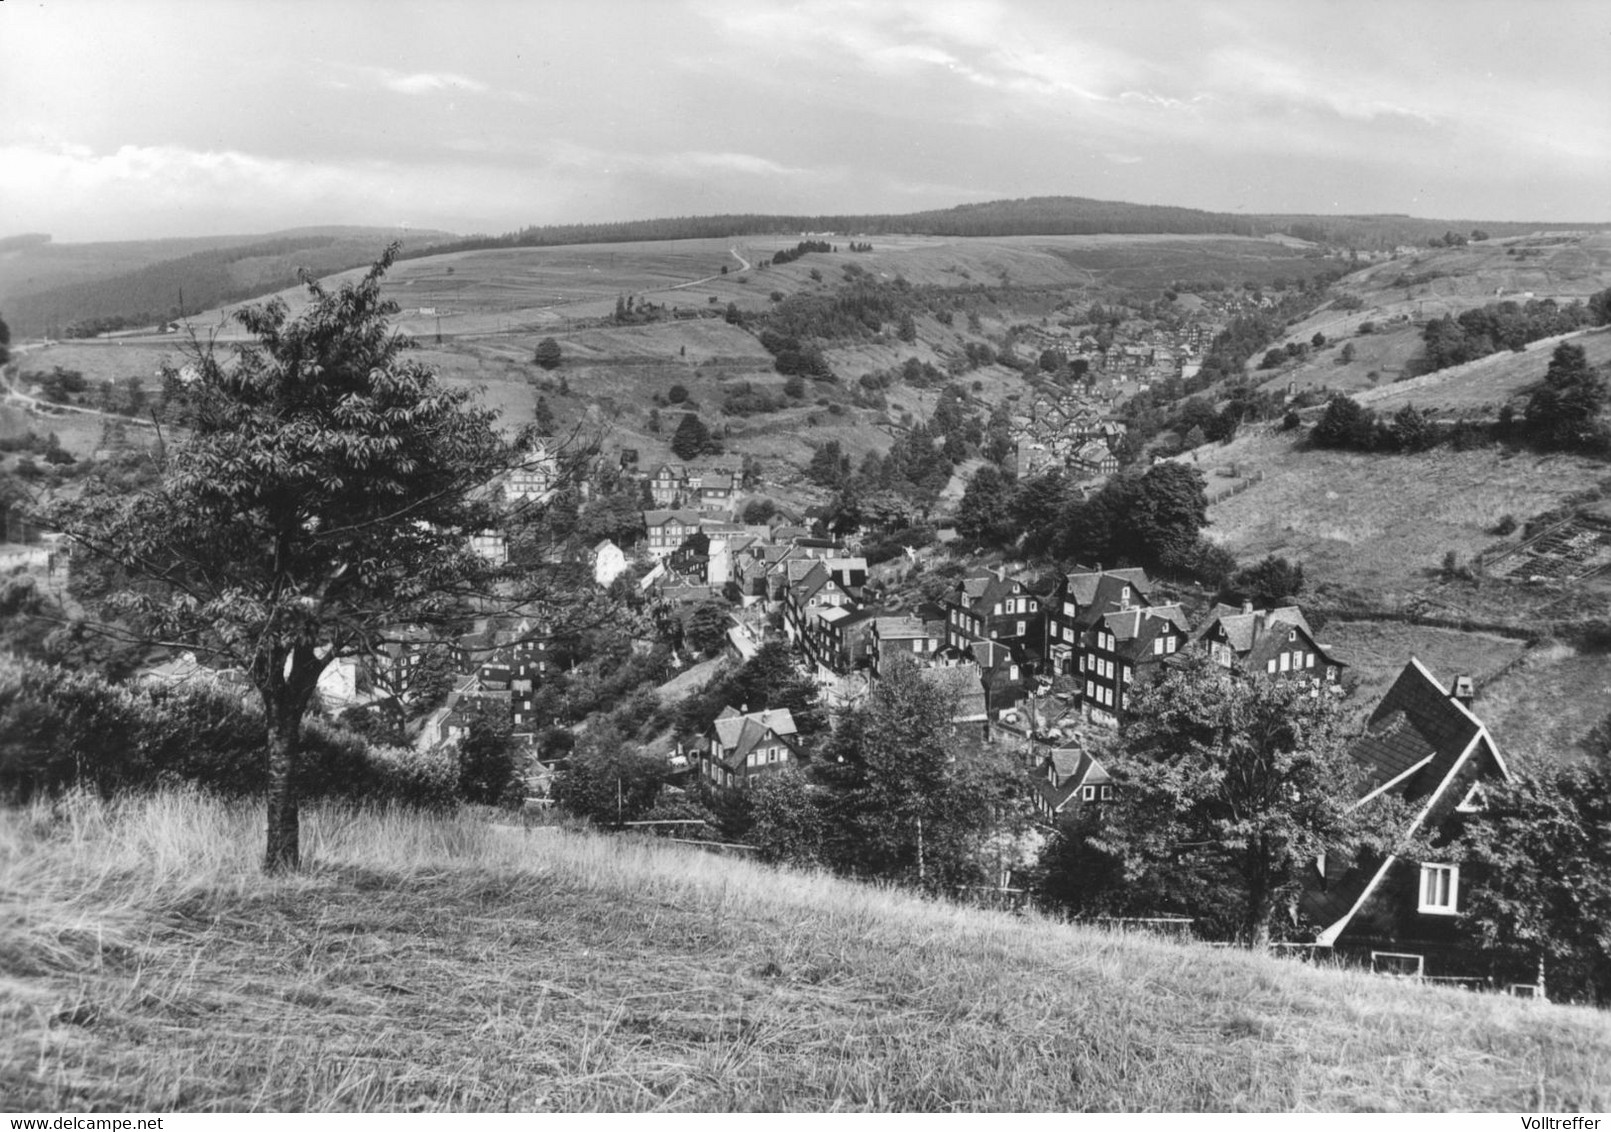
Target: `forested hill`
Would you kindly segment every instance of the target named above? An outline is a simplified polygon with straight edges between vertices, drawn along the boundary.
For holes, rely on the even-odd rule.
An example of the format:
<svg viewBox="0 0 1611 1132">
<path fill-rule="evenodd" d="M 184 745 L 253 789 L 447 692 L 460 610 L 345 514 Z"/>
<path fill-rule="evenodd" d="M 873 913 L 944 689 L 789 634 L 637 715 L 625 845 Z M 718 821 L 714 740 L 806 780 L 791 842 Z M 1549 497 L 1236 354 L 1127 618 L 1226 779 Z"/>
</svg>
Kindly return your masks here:
<svg viewBox="0 0 1611 1132">
<path fill-rule="evenodd" d="M 384 244 L 398 234 L 389 229 L 343 227 L 298 229 L 261 236 L 122 243 L 54 244 L 44 235 L 15 236 L 0 243 L 0 307 L 14 334 L 70 337 L 145 325 L 182 313 L 217 307 L 294 285 L 301 267 L 321 276 L 372 262 Z M 410 232 L 409 244 L 425 249 L 451 235 L 439 232 Z"/>
<path fill-rule="evenodd" d="M 1497 237 L 1563 226 L 1526 222 L 1487 222 L 1414 218 L 1406 215 L 1349 216 L 1230 214 L 1183 208 L 1058 196 L 984 202 L 916 213 L 814 215 L 730 214 L 584 224 L 533 226 L 499 236 L 475 236 L 432 251 L 711 238 L 799 232 L 832 232 L 844 235 L 928 235 L 946 237 L 989 237 L 1116 234 L 1219 234 L 1256 236 L 1280 233 L 1308 240 L 1366 248 L 1390 247 L 1402 243 L 1422 244 L 1451 230 L 1462 234 L 1477 228 Z M 1572 225 L 1577 228 L 1611 225 Z"/>
</svg>

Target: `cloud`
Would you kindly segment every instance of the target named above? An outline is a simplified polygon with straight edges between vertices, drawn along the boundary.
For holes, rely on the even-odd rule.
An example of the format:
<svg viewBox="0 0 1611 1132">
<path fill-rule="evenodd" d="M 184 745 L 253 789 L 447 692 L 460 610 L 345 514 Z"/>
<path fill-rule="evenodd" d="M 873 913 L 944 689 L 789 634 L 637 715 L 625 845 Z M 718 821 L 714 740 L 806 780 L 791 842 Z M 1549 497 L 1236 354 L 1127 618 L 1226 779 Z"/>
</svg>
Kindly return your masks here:
<svg viewBox="0 0 1611 1132">
<path fill-rule="evenodd" d="M 376 67 L 366 69 L 369 76 L 380 86 L 395 93 L 410 95 L 420 95 L 444 91 L 461 90 L 474 93 L 487 93 L 490 88 L 485 84 L 465 76 L 449 72 L 432 72 L 404 73 Z"/>
</svg>

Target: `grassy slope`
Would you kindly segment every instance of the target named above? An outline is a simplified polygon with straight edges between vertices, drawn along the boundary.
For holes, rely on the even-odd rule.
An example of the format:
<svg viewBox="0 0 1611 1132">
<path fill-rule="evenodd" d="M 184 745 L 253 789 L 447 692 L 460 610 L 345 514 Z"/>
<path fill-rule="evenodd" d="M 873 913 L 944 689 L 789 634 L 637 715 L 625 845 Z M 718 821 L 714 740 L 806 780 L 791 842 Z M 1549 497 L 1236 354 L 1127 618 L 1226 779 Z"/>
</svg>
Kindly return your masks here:
<svg viewBox="0 0 1611 1132">
<path fill-rule="evenodd" d="M 299 877 L 267 881 L 253 871 L 260 814 L 170 795 L 113 812 L 85 801 L 53 820 L 44 810 L 9 814 L 1 825 L 0 1092 L 21 1110 L 396 1109 L 1603 1109 L 1611 1104 L 1611 1019 L 1588 1010 L 1432 989 L 1237 953 L 1130 938 L 920 901 L 900 894 L 642 843 L 548 830 L 500 830 L 472 821 L 309 813 L 306 835 L 315 866 Z"/>
<path fill-rule="evenodd" d="M 1360 591 L 1379 603 L 1426 586 L 1451 548 L 1464 560 L 1496 542 L 1490 529 L 1507 512 L 1522 520 L 1557 505 L 1567 494 L 1594 486 L 1607 475 L 1606 464 L 1584 458 L 1487 449 L 1463 452 L 1443 448 L 1411 457 L 1304 449 L 1302 431 L 1281 432 L 1262 426 L 1244 430 L 1231 444 L 1200 447 L 1195 454 L 1209 481 L 1211 498 L 1239 480 L 1219 476 L 1218 469 L 1261 470 L 1265 478 L 1250 489 L 1212 504 L 1210 534 L 1243 559 L 1272 553 L 1299 557 L 1315 578 Z"/>
</svg>

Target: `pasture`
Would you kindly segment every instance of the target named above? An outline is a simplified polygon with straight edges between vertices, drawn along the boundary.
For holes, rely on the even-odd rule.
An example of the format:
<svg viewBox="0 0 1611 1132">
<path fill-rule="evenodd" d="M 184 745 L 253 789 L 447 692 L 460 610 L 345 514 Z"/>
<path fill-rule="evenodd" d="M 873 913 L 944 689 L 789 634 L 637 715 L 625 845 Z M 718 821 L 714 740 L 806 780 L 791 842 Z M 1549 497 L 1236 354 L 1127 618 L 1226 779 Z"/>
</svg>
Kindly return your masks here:
<svg viewBox="0 0 1611 1132">
<path fill-rule="evenodd" d="M 958 906 L 806 872 L 783 871 L 659 842 L 540 826 L 496 826 L 479 815 L 304 809 L 305 872 L 271 879 L 255 871 L 263 821 L 259 806 L 174 792 L 110 804 L 81 795 L 6 813 L 0 824 L 0 884 L 8 904 L 0 941 L 10 978 L 0 982 L 0 1091 L 16 1109 L 41 1111 L 1114 1110 L 1602 1110 L 1611 1105 L 1611 1021 L 1603 1012 L 1411 984 L 1400 980 Z"/>
<path fill-rule="evenodd" d="M 1374 604 L 1387 605 L 1431 583 L 1451 549 L 1464 562 L 1496 541 L 1491 529 L 1507 513 L 1521 521 L 1559 505 L 1567 495 L 1595 487 L 1607 472 L 1603 463 L 1583 457 L 1488 448 L 1463 452 L 1442 448 L 1415 455 L 1365 454 L 1304 448 L 1302 429 L 1285 432 L 1262 426 L 1243 430 L 1230 444 L 1199 447 L 1191 456 L 1214 486 L 1218 467 L 1258 468 L 1265 477 L 1250 489 L 1210 504 L 1208 535 L 1244 560 L 1279 554 L 1302 561 L 1312 578 L 1354 591 Z"/>
</svg>

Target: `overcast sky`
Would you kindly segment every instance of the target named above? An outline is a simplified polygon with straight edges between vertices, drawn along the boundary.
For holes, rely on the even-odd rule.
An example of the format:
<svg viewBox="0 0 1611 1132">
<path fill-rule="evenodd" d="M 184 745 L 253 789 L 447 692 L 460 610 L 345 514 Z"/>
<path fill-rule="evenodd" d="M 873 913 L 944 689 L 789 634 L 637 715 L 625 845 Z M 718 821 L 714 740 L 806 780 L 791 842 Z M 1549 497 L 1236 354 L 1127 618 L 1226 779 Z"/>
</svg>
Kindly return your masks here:
<svg viewBox="0 0 1611 1132">
<path fill-rule="evenodd" d="M 1418 0 L 1282 3 L 874 0 L 806 4 L 764 0 L 550 0 L 543 2 L 0 0 L 0 234 L 45 230 L 61 241 L 266 231 L 311 223 L 365 223 L 500 232 L 529 224 L 739 211 L 818 213 L 914 210 L 998 198 L 1061 194 L 1235 211 L 1396 212 L 1451 219 L 1611 220 L 1611 0 Z"/>
</svg>

